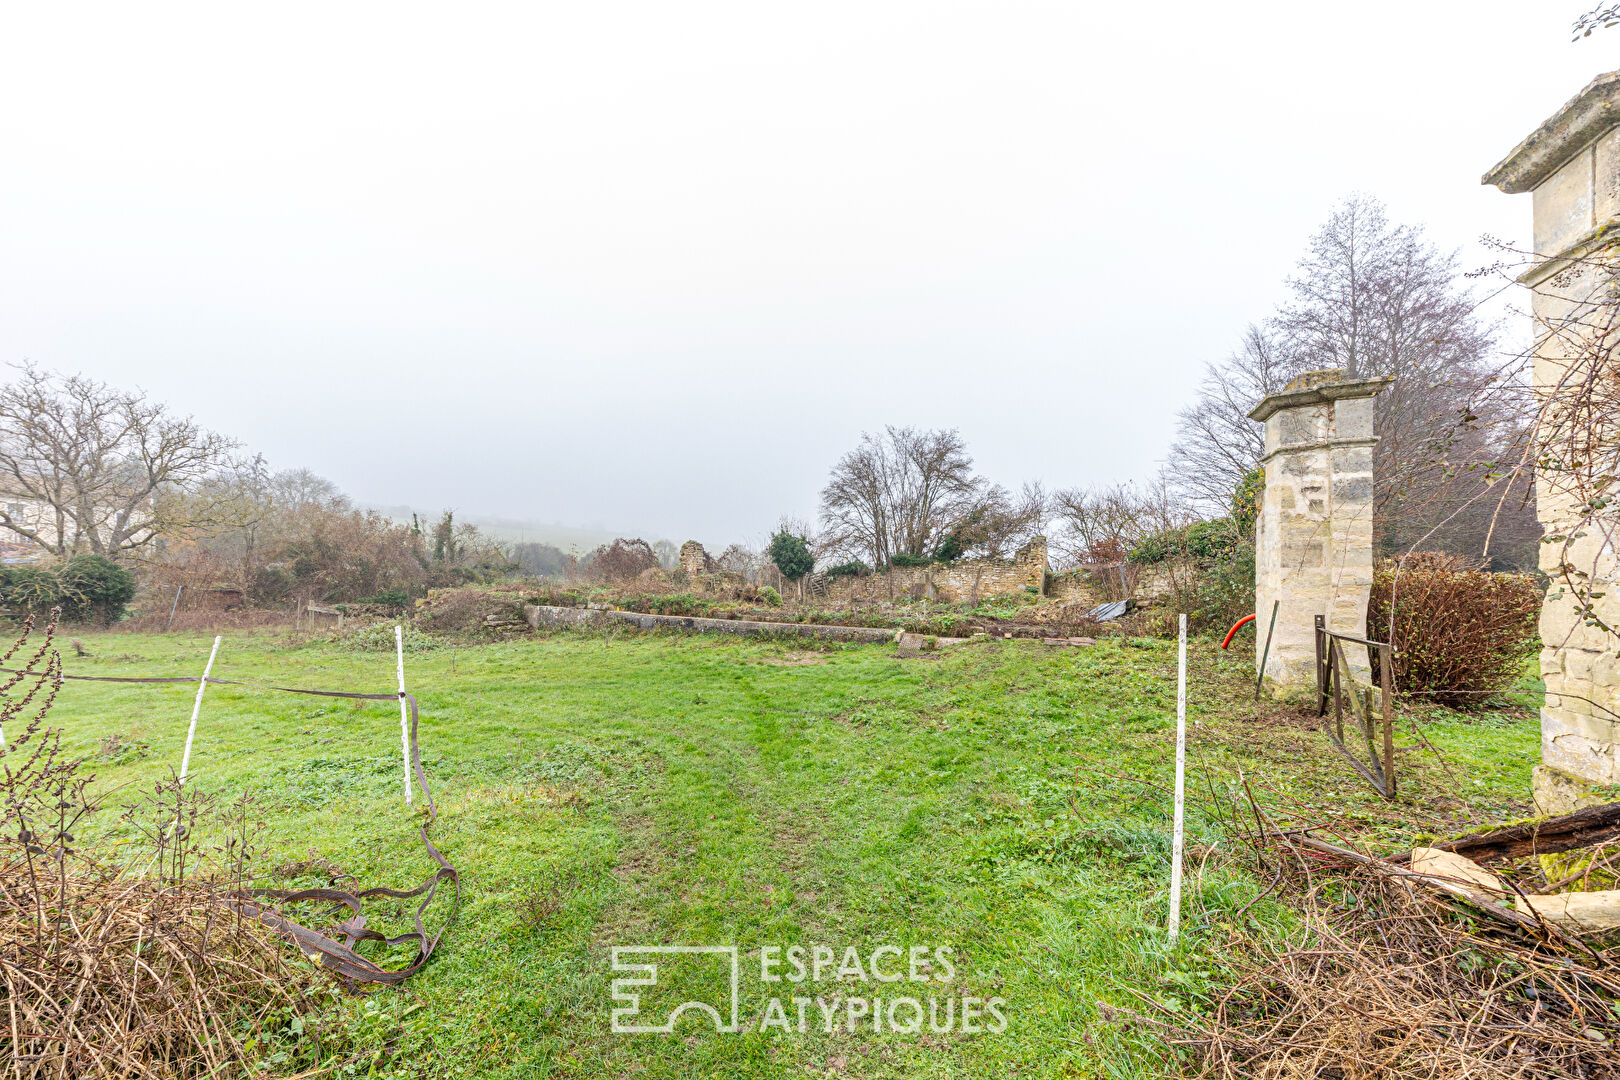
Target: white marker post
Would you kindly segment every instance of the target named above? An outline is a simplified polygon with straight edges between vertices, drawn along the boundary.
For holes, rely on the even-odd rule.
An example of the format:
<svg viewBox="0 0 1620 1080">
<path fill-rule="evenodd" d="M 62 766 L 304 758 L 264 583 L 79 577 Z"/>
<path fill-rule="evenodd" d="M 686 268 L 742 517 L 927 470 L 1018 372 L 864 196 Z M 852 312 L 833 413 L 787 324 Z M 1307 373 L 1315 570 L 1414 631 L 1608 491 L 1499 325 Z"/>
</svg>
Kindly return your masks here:
<svg viewBox="0 0 1620 1080">
<path fill-rule="evenodd" d="M 195 697 L 193 710 L 190 720 L 179 778 L 181 783 L 186 781 L 193 742 L 206 685 L 221 642 L 221 636 L 216 636 L 214 643 Z"/>
<path fill-rule="evenodd" d="M 1181 899 L 1184 828 L 1186 725 L 1186 650 L 1187 616 L 1181 613 L 1179 621 L 1176 766 L 1175 778 L 1170 907 L 1168 922 L 1168 937 L 1172 943 L 1176 940 L 1179 932 Z"/>
<path fill-rule="evenodd" d="M 401 720 L 402 750 L 404 768 L 404 790 L 405 800 L 408 805 L 413 801 L 411 778 L 411 764 L 407 701 L 403 657 L 402 626 L 395 625 L 398 684 Z"/>
</svg>

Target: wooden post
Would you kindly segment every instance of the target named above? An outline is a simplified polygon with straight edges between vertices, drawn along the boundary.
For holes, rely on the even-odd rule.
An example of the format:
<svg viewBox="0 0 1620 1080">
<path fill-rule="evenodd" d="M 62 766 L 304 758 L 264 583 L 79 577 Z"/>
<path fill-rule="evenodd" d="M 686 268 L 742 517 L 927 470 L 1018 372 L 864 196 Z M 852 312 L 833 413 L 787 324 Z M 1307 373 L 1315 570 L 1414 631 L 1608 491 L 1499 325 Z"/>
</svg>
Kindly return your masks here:
<svg viewBox="0 0 1620 1080">
<path fill-rule="evenodd" d="M 166 628 L 166 633 L 172 630 L 172 626 L 183 587 L 183 583 L 177 586 L 175 597 L 171 607 L 171 611 Z"/>
<path fill-rule="evenodd" d="M 1339 666 L 1336 659 L 1333 655 L 1333 650 L 1337 649 L 1337 640 L 1332 640 L 1329 645 L 1330 665 L 1332 669 L 1331 678 L 1335 726 L 1338 740 L 1342 744 L 1344 740 L 1342 713 L 1342 687 Z"/>
<path fill-rule="evenodd" d="M 1262 690 L 1265 667 L 1268 660 L 1274 631 L 1280 606 L 1280 599 L 1274 602 L 1264 646 L 1258 666 L 1256 679 L 1254 700 L 1258 702 Z"/>
<path fill-rule="evenodd" d="M 1389 646 L 1383 646 L 1379 649 L 1381 696 L 1381 710 L 1384 719 L 1383 752 L 1386 782 L 1388 797 L 1393 800 L 1396 795 L 1396 784 L 1394 768 L 1393 726 L 1394 722 L 1392 677 L 1393 659 L 1393 649 Z"/>
<path fill-rule="evenodd" d="M 1316 659 L 1316 671 L 1318 716 L 1325 715 L 1326 709 L 1324 659 L 1324 651 L 1323 644 L 1325 624 L 1325 615 L 1317 614 L 1314 621 L 1315 630 L 1314 639 Z"/>
</svg>

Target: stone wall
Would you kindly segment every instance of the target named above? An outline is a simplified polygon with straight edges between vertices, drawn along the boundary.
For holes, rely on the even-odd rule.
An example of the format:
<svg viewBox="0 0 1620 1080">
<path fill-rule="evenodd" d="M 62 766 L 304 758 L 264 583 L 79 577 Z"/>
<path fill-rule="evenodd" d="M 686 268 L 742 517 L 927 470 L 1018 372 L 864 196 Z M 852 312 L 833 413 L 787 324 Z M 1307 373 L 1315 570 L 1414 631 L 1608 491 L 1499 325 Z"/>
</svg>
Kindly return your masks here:
<svg viewBox="0 0 1620 1080">
<path fill-rule="evenodd" d="M 1104 602 L 1107 597 L 1118 592 L 1119 587 L 1116 582 L 1112 590 L 1107 589 L 1104 582 L 1099 579 L 1096 571 L 1086 567 L 1051 576 L 1047 583 L 1047 596 L 1058 603 L 1082 605 L 1088 609 Z"/>
<path fill-rule="evenodd" d="M 1153 604 L 1181 584 L 1191 582 L 1202 571 L 1195 560 L 1178 559 L 1159 563 L 1105 563 L 1089 564 L 1048 578 L 1047 596 L 1062 603 L 1085 603 L 1092 606 L 1128 597 L 1141 604 Z"/>
<path fill-rule="evenodd" d="M 1532 192 L 1536 262 L 1518 280 L 1530 289 L 1536 343 L 1532 376 L 1534 386 L 1554 415 L 1573 367 L 1577 383 L 1591 374 L 1590 325 L 1603 322 L 1613 271 L 1594 272 L 1593 264 L 1570 261 L 1591 258 L 1613 260 L 1612 232 L 1620 220 L 1620 72 L 1599 76 L 1483 178 L 1507 193 Z M 1552 580 L 1541 614 L 1541 669 L 1548 691 L 1541 712 L 1541 765 L 1535 772 L 1535 796 L 1544 812 L 1561 812 L 1594 799 L 1589 788 L 1620 783 L 1620 639 L 1583 618 L 1566 576 L 1582 591 L 1604 594 L 1594 601 L 1594 616 L 1611 626 L 1620 624 L 1620 576 L 1613 540 L 1620 531 L 1620 520 L 1598 518 L 1582 526 L 1584 495 L 1559 473 L 1537 471 L 1537 514 L 1548 536 L 1572 536 L 1572 541 L 1541 544 L 1541 568 Z"/>
<path fill-rule="evenodd" d="M 1038 536 L 1017 552 L 1012 560 L 983 558 L 917 567 L 893 567 L 886 573 L 876 573 L 861 577 L 845 576 L 828 580 L 825 595 L 829 600 L 874 602 L 905 599 L 928 599 L 946 602 L 973 602 L 990 597 L 1031 590 L 1044 595 L 1047 575 L 1047 544 L 1044 536 Z"/>
<path fill-rule="evenodd" d="M 1143 603 L 1156 602 L 1180 588 L 1189 586 L 1207 571 L 1195 558 L 1174 558 L 1162 562 L 1133 565 L 1130 575 L 1132 598 Z"/>
<path fill-rule="evenodd" d="M 1048 550 L 1045 536 L 1036 536 L 1010 560 L 982 558 L 920 567 L 894 567 L 887 573 L 827 578 L 817 575 L 814 599 L 841 602 L 878 602 L 911 598 L 963 602 L 1032 589 L 1044 596 L 1048 574 Z M 650 585 L 653 574 L 671 579 L 674 586 L 699 594 L 747 584 L 740 575 L 712 570 L 713 563 L 700 542 L 691 539 L 681 546 L 676 571 L 646 571 L 642 585 Z M 782 582 L 784 597 L 792 584 Z"/>
<path fill-rule="evenodd" d="M 765 622 L 684 616 L 669 616 L 626 611 L 540 605 L 526 605 L 523 610 L 525 622 L 535 630 L 574 627 L 594 628 L 610 623 L 622 623 L 648 630 L 677 630 L 747 636 L 770 635 L 791 635 L 834 641 L 873 643 L 897 642 L 902 635 L 896 630 L 877 628 Z"/>
</svg>

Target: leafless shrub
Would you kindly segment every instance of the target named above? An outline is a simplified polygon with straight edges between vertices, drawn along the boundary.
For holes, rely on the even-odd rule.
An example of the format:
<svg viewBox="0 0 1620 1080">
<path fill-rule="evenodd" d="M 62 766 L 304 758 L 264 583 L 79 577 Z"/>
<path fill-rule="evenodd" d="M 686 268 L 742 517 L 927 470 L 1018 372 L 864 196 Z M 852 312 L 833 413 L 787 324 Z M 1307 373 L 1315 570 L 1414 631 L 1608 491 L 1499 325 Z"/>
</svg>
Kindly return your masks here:
<svg viewBox="0 0 1620 1080">
<path fill-rule="evenodd" d="M 763 555 L 742 544 L 732 543 L 721 554 L 712 559 L 712 568 L 721 572 L 735 574 L 745 581 L 754 582 L 761 568 L 767 561 Z"/>
<path fill-rule="evenodd" d="M 1620 1074 L 1612 1041 L 1620 1037 L 1613 1006 L 1619 984 L 1612 963 L 1597 969 L 1491 933 L 1477 933 L 1429 893 L 1365 871 L 1326 872 L 1318 865 L 1315 885 L 1306 885 L 1300 868 L 1287 870 L 1302 915 L 1296 928 L 1281 940 L 1240 931 L 1224 950 L 1236 975 L 1202 1018 L 1171 1017 L 1153 1023 L 1171 1045 L 1190 1052 L 1194 1076 L 1285 1078 L 1341 1077 L 1518 1078 L 1553 1076 L 1611 1078 Z"/>
<path fill-rule="evenodd" d="M 1620 517 L 1614 510 L 1620 471 L 1620 365 L 1615 354 L 1620 342 L 1620 242 L 1606 237 L 1593 252 L 1565 260 L 1564 267 L 1536 289 L 1552 301 L 1553 315 L 1537 320 L 1537 344 L 1526 359 L 1533 382 L 1533 462 L 1544 519 L 1558 521 L 1542 542 L 1552 547 L 1541 560 L 1553 580 L 1549 596 L 1567 602 L 1576 622 L 1620 638 L 1612 601 L 1603 602 L 1614 591 L 1614 553 L 1620 545 Z M 1526 401 L 1518 380 L 1505 383 L 1499 395 Z M 1529 450 L 1516 466 L 1520 473 L 1529 471 Z"/>
<path fill-rule="evenodd" d="M 1620 26 L 1620 3 L 1609 2 L 1600 4 L 1580 16 L 1573 26 L 1573 41 L 1590 36 L 1594 30 Z"/>
<path fill-rule="evenodd" d="M 273 1026 L 307 1007 L 310 971 L 289 966 L 281 939 L 259 923 L 233 915 L 218 903 L 220 888 L 240 888 L 254 851 L 251 840 L 263 828 L 249 819 L 250 805 L 241 803 L 221 814 L 211 801 L 173 780 L 161 784 L 124 818 L 145 834 L 147 844 L 125 847 L 122 861 L 109 858 L 98 841 L 77 838 L 99 806 L 86 793 L 92 778 L 62 752 L 58 731 L 44 724 L 60 681 L 60 660 L 52 646 L 53 624 L 18 674 L 0 689 L 0 719 L 28 721 L 0 753 L 0 950 L 0 981 L 4 984 L 6 1076 L 20 1079 L 68 1077 L 196 1078 L 237 1075 L 251 1058 L 250 1043 L 262 1043 Z M 204 825 L 223 824 L 225 838 L 212 849 L 204 847 Z M 33 628 L 29 625 L 6 659 L 24 650 Z"/>
<path fill-rule="evenodd" d="M 608 583 L 627 583 L 635 581 L 640 574 L 647 570 L 659 567 L 659 560 L 651 545 L 641 538 L 629 539 L 620 538 L 598 548 L 588 556 L 587 568 L 592 577 Z"/>
<path fill-rule="evenodd" d="M 1422 552 L 1409 555 L 1400 563 L 1385 560 L 1376 568 L 1368 612 L 1367 634 L 1374 640 L 1390 641 L 1390 610 L 1394 605 L 1395 685 L 1401 693 L 1420 695 L 1450 707 L 1470 708 L 1511 687 L 1521 671 L 1526 651 L 1535 640 L 1542 596 L 1534 581 L 1526 575 L 1486 572 L 1455 556 Z"/>
</svg>

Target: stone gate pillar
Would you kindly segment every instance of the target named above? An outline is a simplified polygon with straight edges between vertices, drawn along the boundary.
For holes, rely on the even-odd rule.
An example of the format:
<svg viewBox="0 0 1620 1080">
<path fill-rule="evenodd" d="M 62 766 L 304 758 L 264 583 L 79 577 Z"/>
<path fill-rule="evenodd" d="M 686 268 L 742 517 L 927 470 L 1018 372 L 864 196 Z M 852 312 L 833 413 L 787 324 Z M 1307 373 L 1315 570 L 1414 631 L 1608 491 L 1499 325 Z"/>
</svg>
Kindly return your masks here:
<svg viewBox="0 0 1620 1080">
<path fill-rule="evenodd" d="M 1532 380 L 1539 395 L 1552 395 L 1570 368 L 1592 358 L 1587 316 L 1600 312 L 1613 282 L 1613 231 L 1620 222 L 1620 71 L 1599 76 L 1485 175 L 1483 182 L 1508 193 L 1532 192 L 1534 261 L 1518 280 L 1530 289 L 1535 341 Z M 1563 580 L 1566 555 L 1570 574 L 1585 588 L 1605 595 L 1594 601 L 1595 615 L 1612 626 L 1620 624 L 1620 577 L 1613 548 L 1602 534 L 1613 534 L 1614 522 L 1572 531 L 1583 515 L 1576 509 L 1582 498 L 1554 473 L 1537 475 L 1537 514 L 1548 536 L 1582 534 L 1567 547 L 1561 542 L 1541 544 L 1541 568 L 1552 580 L 1541 612 L 1541 669 L 1548 691 L 1541 712 L 1541 766 L 1534 772 L 1535 799 L 1544 813 L 1557 813 L 1608 799 L 1590 788 L 1620 783 L 1620 660 L 1616 635 L 1586 624 Z M 1595 264 L 1604 258 L 1610 265 L 1600 270 Z"/>
<path fill-rule="evenodd" d="M 1366 637 L 1366 614 L 1372 580 L 1374 397 L 1390 379 L 1347 379 L 1341 370 L 1307 372 L 1290 382 L 1282 392 L 1265 397 L 1249 416 L 1265 424 L 1265 487 L 1256 539 L 1256 669 L 1265 648 L 1274 603 L 1280 602 L 1263 673 L 1265 687 L 1275 696 L 1292 700 L 1310 699 L 1315 687 L 1315 616 L 1324 615 L 1329 628 L 1358 637 Z M 1370 673 L 1364 646 L 1345 649 L 1353 678 L 1368 682 Z"/>
</svg>

